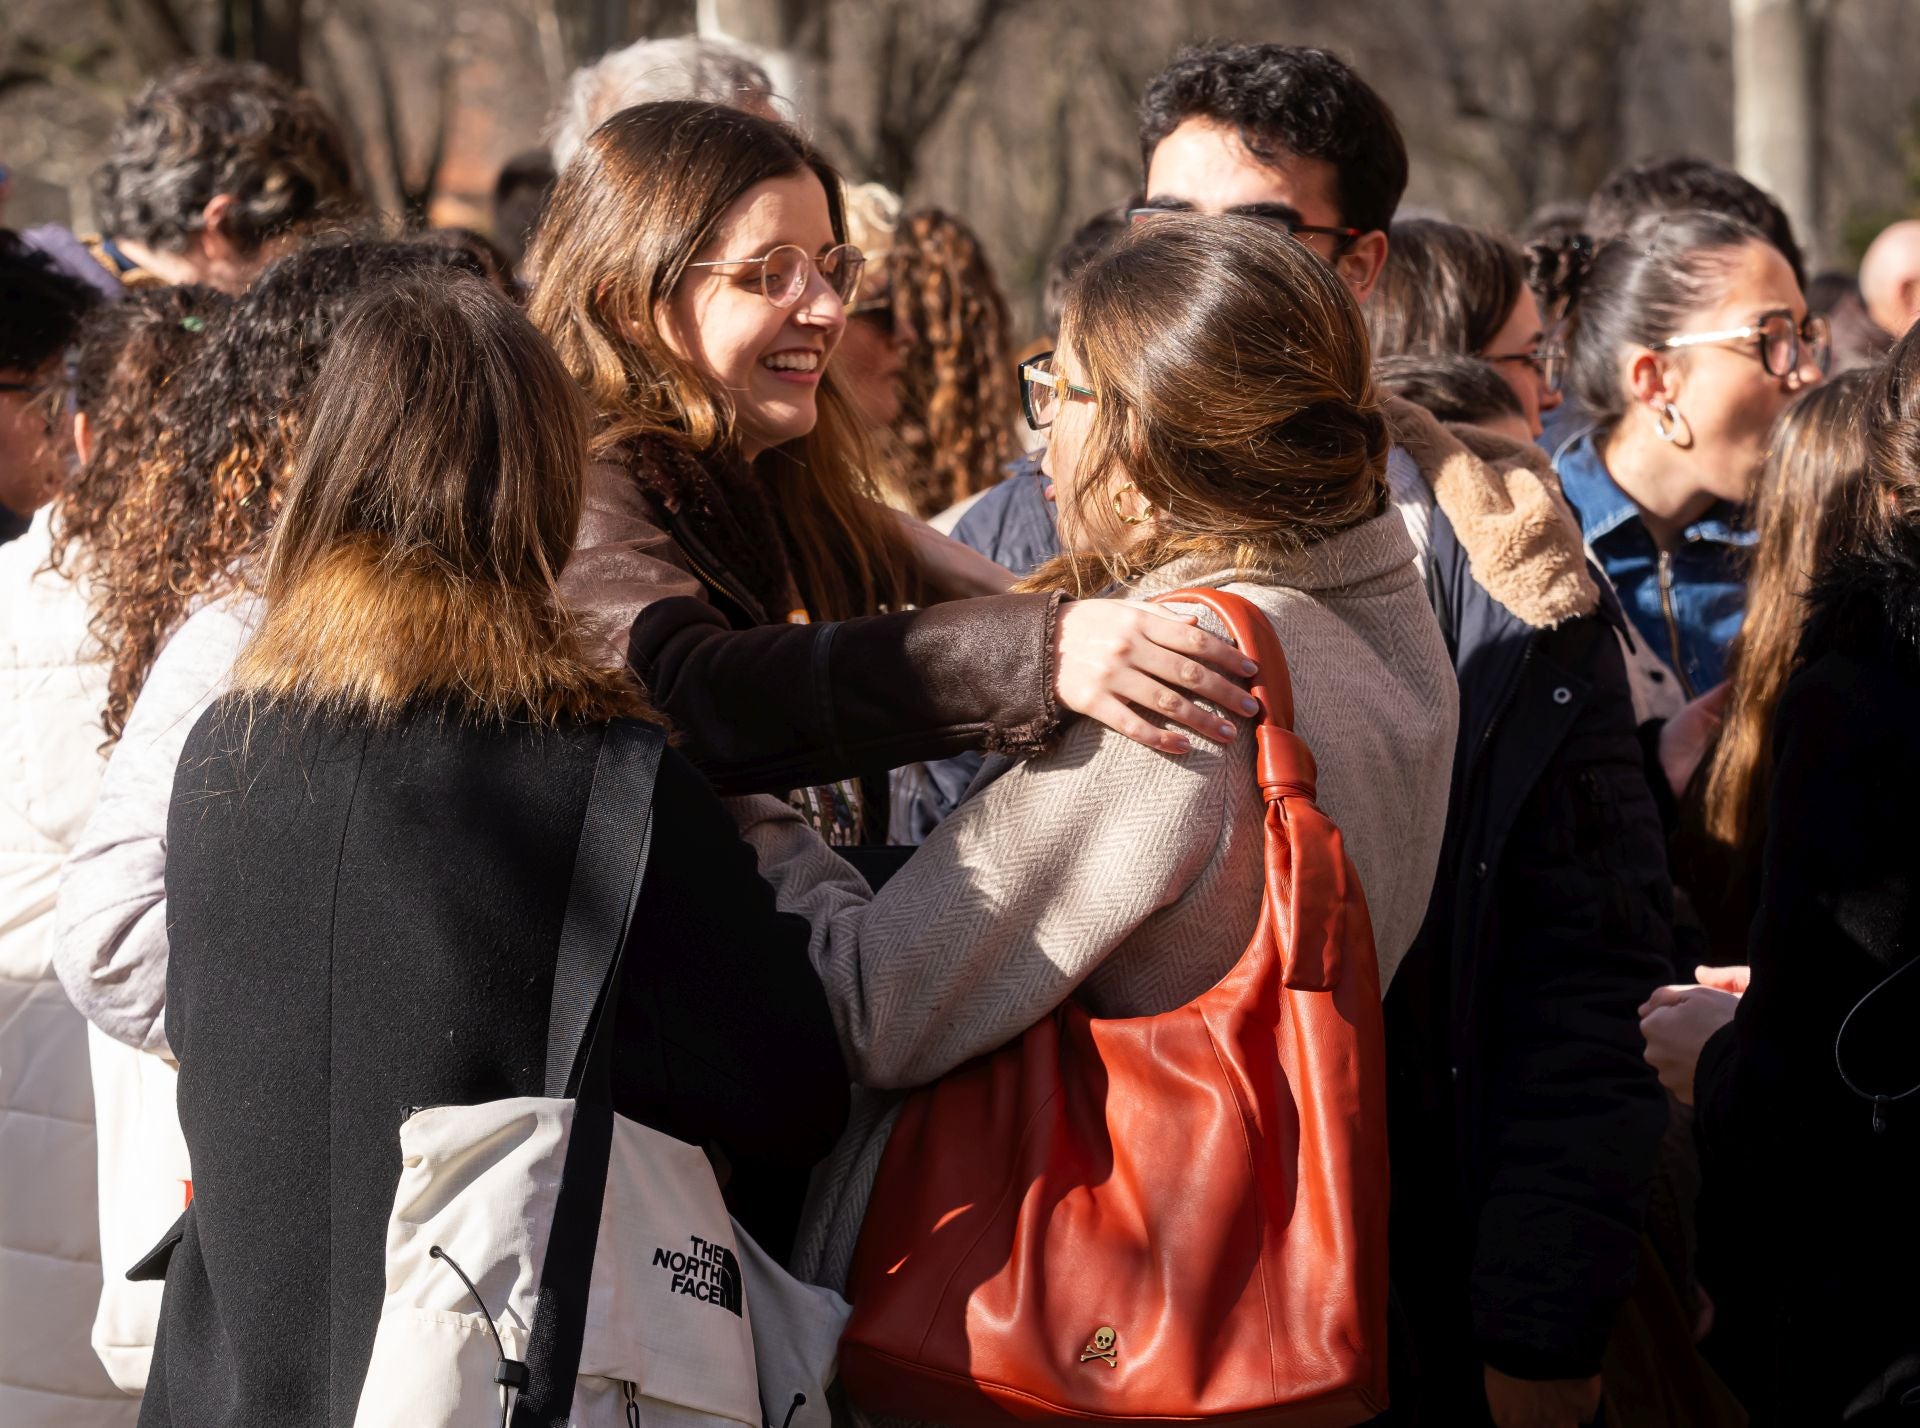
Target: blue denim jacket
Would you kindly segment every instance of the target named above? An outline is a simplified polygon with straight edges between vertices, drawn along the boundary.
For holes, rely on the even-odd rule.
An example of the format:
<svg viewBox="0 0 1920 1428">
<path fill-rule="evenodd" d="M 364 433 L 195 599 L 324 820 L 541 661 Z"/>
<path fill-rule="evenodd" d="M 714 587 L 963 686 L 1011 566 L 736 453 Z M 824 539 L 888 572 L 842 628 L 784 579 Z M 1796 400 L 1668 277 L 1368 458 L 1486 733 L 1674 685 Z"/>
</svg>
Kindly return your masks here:
<svg viewBox="0 0 1920 1428">
<path fill-rule="evenodd" d="M 1554 461 L 1565 493 L 1581 524 L 1584 538 L 1613 582 L 1636 633 L 1676 671 L 1689 698 L 1704 692 L 1724 679 L 1727 649 L 1742 620 L 1745 602 L 1744 553 L 1754 535 L 1740 525 L 1738 508 L 1721 501 L 1683 531 L 1682 544 L 1666 557 L 1659 552 L 1632 499 L 1611 479 L 1598 449 L 1594 432 L 1589 431 L 1563 447 Z"/>
</svg>

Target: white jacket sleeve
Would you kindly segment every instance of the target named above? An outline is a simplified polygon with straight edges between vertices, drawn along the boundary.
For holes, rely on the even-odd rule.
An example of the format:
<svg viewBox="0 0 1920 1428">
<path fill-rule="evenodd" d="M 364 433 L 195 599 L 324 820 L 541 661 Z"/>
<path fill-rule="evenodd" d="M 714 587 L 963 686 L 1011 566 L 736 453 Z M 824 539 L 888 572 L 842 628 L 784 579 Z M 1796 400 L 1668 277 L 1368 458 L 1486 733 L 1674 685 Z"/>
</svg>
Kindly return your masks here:
<svg viewBox="0 0 1920 1428">
<path fill-rule="evenodd" d="M 260 602 L 241 592 L 200 608 L 183 623 L 159 653 L 109 760 L 98 801 L 62 872 L 56 914 L 54 968 L 71 1001 L 91 1023 L 121 1042 L 170 1058 L 164 1023 L 168 947 L 165 880 L 167 824 L 178 760 L 193 725 L 226 687 L 232 664 L 258 621 Z"/>
</svg>

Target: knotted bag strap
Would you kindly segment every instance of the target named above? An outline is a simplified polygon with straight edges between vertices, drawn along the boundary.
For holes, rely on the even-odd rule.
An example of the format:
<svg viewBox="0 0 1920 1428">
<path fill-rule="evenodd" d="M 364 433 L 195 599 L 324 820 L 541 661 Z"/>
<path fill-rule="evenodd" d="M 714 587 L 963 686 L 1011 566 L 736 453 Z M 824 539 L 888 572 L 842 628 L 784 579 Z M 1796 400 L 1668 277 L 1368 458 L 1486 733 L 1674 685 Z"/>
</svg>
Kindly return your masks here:
<svg viewBox="0 0 1920 1428">
<path fill-rule="evenodd" d="M 1293 729 L 1295 713 L 1290 670 L 1283 648 L 1266 613 L 1244 597 L 1214 588 L 1191 588 L 1154 597 L 1156 602 L 1201 605 L 1219 617 L 1237 646 L 1259 666 L 1249 686 L 1262 708 L 1256 728 L 1256 773 L 1266 804 L 1265 891 L 1261 927 L 1274 941 L 1286 987 L 1302 990 L 1332 990 L 1341 979 L 1343 950 L 1348 940 L 1347 906 L 1358 890 L 1350 886 L 1348 866 L 1340 833 L 1317 805 L 1317 766 L 1309 748 Z"/>
</svg>

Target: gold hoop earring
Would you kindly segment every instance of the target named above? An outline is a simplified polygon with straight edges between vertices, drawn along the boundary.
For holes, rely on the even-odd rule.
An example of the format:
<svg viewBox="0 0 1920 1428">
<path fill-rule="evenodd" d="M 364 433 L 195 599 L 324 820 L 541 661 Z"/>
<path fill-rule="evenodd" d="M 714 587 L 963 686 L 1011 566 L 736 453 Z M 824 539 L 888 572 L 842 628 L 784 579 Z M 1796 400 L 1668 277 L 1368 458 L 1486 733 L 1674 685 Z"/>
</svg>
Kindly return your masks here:
<svg viewBox="0 0 1920 1428">
<path fill-rule="evenodd" d="M 1121 495 L 1126 491 L 1132 490 L 1137 491 L 1137 486 L 1131 481 L 1114 490 L 1111 499 L 1116 517 L 1125 524 L 1132 526 L 1144 524 L 1151 518 L 1151 508 L 1139 515 L 1128 515 L 1121 509 Z"/>
</svg>

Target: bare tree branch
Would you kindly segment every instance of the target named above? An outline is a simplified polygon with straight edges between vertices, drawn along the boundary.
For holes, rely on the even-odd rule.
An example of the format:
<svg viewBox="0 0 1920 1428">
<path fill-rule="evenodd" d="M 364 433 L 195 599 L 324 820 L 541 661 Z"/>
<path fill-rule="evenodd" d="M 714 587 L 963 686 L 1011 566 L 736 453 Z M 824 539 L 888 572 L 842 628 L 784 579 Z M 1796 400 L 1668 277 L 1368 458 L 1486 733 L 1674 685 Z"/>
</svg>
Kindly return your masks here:
<svg viewBox="0 0 1920 1428">
<path fill-rule="evenodd" d="M 155 68 L 190 58 L 195 54 L 195 46 L 172 0 L 133 0 L 133 7 L 144 20 L 144 24 L 134 20 L 124 24 L 123 29 L 129 36 L 145 67 Z M 118 19 L 127 21 L 125 0 L 114 0 L 108 9 Z"/>
<path fill-rule="evenodd" d="M 949 29 L 929 20 L 919 41 L 905 37 L 907 12 L 925 10 L 899 0 L 891 0 L 884 14 L 882 55 L 888 57 L 881 69 L 873 169 L 879 180 L 904 193 L 917 171 L 919 152 L 928 134 L 944 116 L 980 52 L 1008 18 L 1024 6 L 1028 0 L 975 0 L 964 22 Z"/>
<path fill-rule="evenodd" d="M 417 177 L 402 108 L 399 79 L 391 59 L 391 48 L 382 34 L 375 14 L 365 0 L 335 0 L 334 13 L 363 51 L 366 72 L 373 86 L 378 136 L 396 200 L 410 223 L 424 223 L 443 168 L 454 108 L 456 72 L 453 38 L 446 29 L 440 30 L 432 74 L 433 117 L 424 160 Z M 329 56 L 328 72 L 337 82 L 338 72 Z"/>
</svg>

